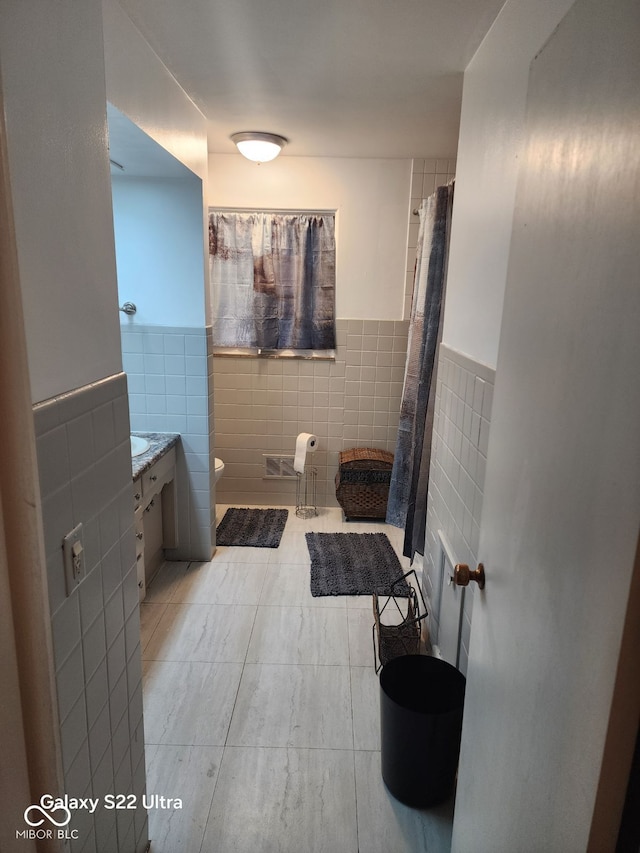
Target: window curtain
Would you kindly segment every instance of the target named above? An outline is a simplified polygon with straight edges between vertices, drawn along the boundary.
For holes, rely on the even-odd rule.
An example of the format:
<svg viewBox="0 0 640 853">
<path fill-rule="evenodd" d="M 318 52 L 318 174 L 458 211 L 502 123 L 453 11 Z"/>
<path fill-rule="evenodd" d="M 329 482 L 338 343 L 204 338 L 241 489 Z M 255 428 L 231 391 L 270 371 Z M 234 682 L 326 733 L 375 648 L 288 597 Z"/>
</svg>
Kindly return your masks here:
<svg viewBox="0 0 640 853">
<path fill-rule="evenodd" d="M 437 349 L 441 339 L 447 262 L 453 195 L 453 184 L 440 187 L 427 199 L 422 201 L 419 211 L 420 222 L 406 365 L 397 441 L 391 480 L 386 521 L 405 530 L 403 554 L 413 559 L 416 553 L 424 554 L 426 511 L 436 387 L 436 367 Z"/>
<path fill-rule="evenodd" d="M 211 211 L 209 217 L 209 250 L 213 345 L 221 347 L 243 347 L 271 349 L 297 349 L 326 350 L 335 348 L 335 219 L 334 215 Z"/>
</svg>

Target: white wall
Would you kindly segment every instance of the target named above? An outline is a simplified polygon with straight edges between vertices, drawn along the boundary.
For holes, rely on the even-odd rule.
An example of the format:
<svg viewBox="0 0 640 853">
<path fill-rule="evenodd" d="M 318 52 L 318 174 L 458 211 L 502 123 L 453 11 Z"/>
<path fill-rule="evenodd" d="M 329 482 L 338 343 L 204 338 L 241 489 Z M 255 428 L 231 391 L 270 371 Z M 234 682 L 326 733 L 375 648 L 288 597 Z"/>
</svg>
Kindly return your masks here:
<svg viewBox="0 0 640 853">
<path fill-rule="evenodd" d="M 131 472 L 126 390 L 121 358 L 106 121 L 106 100 L 100 0 L 59 0 L 54 4 L 25 0 L 0 4 L 0 57 L 20 278 L 33 402 L 47 401 L 34 408 L 42 521 L 41 548 L 47 563 L 34 567 L 43 573 L 40 587 L 50 609 L 57 701 L 52 711 L 60 722 L 59 754 L 65 789 L 101 794 L 115 790 L 144 792 L 144 772 L 140 653 L 135 632 L 139 624 L 131 493 Z M 84 849 L 95 849 L 96 833 L 100 849 L 144 850 L 148 836 L 145 814 L 141 808 L 136 815 L 102 821 L 102 832 L 85 813 L 75 823 Z M 66 595 L 60 544 L 65 533 L 83 523 L 86 575 L 82 586 Z M 105 631 L 105 614 L 120 614 Z M 36 637 L 22 626 L 30 643 Z"/>
<path fill-rule="evenodd" d="M 207 159 L 207 135 L 205 118 L 141 35 L 116 0 L 102 0 L 107 100 L 202 180 L 202 206 L 206 207 Z M 207 243 L 206 220 L 202 215 L 203 268 L 202 276 L 205 304 L 208 304 L 208 291 L 204 289 L 204 283 L 207 272 L 204 248 Z"/>
<path fill-rule="evenodd" d="M 19 3 L 2 3 L 0 30 L 0 62 L 7 127 L 7 137 L 32 394 L 34 403 L 120 371 L 121 365 L 109 168 L 106 141 L 106 111 L 101 12 L 99 2 L 79 3 L 67 0 L 45 5 L 37 0 L 23 0 Z"/>
<path fill-rule="evenodd" d="M 204 117 L 131 22 L 116 0 L 103 0 L 104 37 L 107 95 L 109 101 L 139 127 L 204 181 L 207 173 L 206 123 Z"/>
<path fill-rule="evenodd" d="M 572 4 L 573 0 L 511 0 L 506 4 L 465 72 L 455 195 L 443 336 L 444 343 L 477 361 L 495 368 L 496 364 L 509 252 L 519 160 L 523 143 L 523 124 L 530 63 Z"/>
<path fill-rule="evenodd" d="M 337 243 L 336 298 L 337 316 L 341 318 L 400 320 L 403 316 L 406 253 L 408 229 L 408 201 L 410 197 L 412 161 L 395 159 L 301 158 L 283 156 L 272 162 L 258 166 L 239 155 L 218 155 L 210 154 L 208 205 L 222 207 L 292 209 L 337 209 L 336 239 Z"/>
<path fill-rule="evenodd" d="M 137 178 L 112 176 L 112 186 L 119 301 L 121 305 L 128 300 L 137 306 L 137 313 L 131 317 L 121 313 L 121 323 L 129 327 L 141 324 L 183 327 L 203 327 L 205 323 L 203 273 L 202 210 L 202 186 L 199 178 Z"/>
<path fill-rule="evenodd" d="M 33 402 L 40 401 L 116 373 L 122 368 L 107 147 L 105 74 L 100 3 L 78 3 L 62 0 L 55 7 L 33 0 L 3 4 L 0 31 L 0 68 L 4 93 L 10 168 Z M 109 99 L 205 181 L 207 171 L 206 132 L 204 118 L 153 53 L 114 0 L 105 0 L 103 6 Z"/>
<path fill-rule="evenodd" d="M 152 309 L 149 297 L 155 286 L 135 285 L 145 288 L 139 299 L 139 313 L 123 329 L 139 324 L 146 333 L 154 324 L 200 328 L 204 332 L 208 291 L 205 286 L 208 256 L 206 250 L 208 246 L 205 210 L 207 174 L 207 139 L 205 118 L 150 47 L 115 0 L 102 0 L 104 31 L 107 99 L 112 105 L 198 177 L 199 243 L 193 250 L 193 263 L 200 257 L 199 286 L 195 267 L 189 281 L 191 296 L 188 306 L 180 301 L 180 282 L 165 280 L 163 299 Z M 213 467 L 213 416 L 207 413 L 207 391 L 211 384 L 205 362 L 203 375 L 192 376 L 191 405 L 197 396 L 198 411 L 191 411 L 191 422 L 180 427 L 187 471 L 179 480 L 183 494 L 181 501 L 181 531 L 185 530 L 183 520 L 189 524 L 184 544 L 191 549 L 196 542 L 204 550 L 187 552 L 186 556 L 209 559 L 216 528 L 212 516 L 212 490 L 203 485 Z M 177 418 L 184 422 L 183 403 L 187 405 L 184 390 L 169 395 L 164 375 L 150 376 L 157 405 L 152 414 L 163 415 L 162 429 L 174 429 L 169 426 Z M 180 335 L 164 335 L 160 336 L 163 345 L 179 344 Z M 145 371 L 137 371 L 137 393 L 142 393 L 141 383 L 146 383 Z M 170 413 L 168 395 L 179 408 Z M 193 488 L 193 479 L 200 481 L 201 489 Z M 190 335 L 200 347 L 199 335 Z M 147 344 L 152 346 L 151 335 L 147 334 Z"/>
</svg>

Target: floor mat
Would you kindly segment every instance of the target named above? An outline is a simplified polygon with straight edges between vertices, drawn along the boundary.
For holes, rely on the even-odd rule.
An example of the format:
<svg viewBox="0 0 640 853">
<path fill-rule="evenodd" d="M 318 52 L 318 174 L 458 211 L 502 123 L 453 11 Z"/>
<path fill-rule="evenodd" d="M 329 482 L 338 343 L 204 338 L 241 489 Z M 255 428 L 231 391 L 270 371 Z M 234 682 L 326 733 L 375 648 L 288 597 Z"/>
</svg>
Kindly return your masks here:
<svg viewBox="0 0 640 853">
<path fill-rule="evenodd" d="M 274 548 L 278 547 L 284 530 L 288 515 L 288 509 L 265 509 L 229 508 L 226 512 L 216 531 L 216 544 L 222 546 L 236 546 Z"/>
<path fill-rule="evenodd" d="M 306 533 L 306 539 L 311 559 L 311 596 L 389 594 L 394 581 L 402 577 L 403 573 L 399 560 L 387 536 L 383 533 Z M 409 595 L 409 586 L 405 580 L 393 587 L 393 595 L 404 596 Z"/>
</svg>

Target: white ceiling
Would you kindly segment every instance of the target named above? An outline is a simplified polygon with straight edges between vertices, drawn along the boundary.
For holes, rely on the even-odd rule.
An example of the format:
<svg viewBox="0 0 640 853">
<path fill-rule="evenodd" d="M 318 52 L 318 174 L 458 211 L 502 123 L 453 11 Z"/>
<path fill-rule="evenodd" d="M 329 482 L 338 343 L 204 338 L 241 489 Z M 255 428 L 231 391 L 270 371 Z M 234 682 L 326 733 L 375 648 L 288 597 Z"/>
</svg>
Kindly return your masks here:
<svg viewBox="0 0 640 853">
<path fill-rule="evenodd" d="M 208 119 L 209 151 L 219 153 L 236 152 L 228 136 L 236 131 L 257 130 L 279 133 L 291 140 L 283 156 L 411 157 L 449 155 L 456 152 L 463 72 L 505 0 L 271 0 L 120 0 L 121 5 L 170 71 Z"/>
</svg>

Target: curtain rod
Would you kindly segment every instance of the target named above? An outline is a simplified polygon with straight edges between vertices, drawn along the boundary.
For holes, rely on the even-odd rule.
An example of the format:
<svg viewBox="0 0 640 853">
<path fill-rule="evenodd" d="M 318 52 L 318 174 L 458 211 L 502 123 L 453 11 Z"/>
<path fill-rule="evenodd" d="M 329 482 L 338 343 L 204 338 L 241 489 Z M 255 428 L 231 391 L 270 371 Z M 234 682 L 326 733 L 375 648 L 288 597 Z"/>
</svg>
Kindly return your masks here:
<svg viewBox="0 0 640 853">
<path fill-rule="evenodd" d="M 212 205 L 208 207 L 209 212 L 223 212 L 246 213 L 271 213 L 297 215 L 335 215 L 338 209 L 281 209 L 277 208 L 245 207 L 219 206 Z"/>
</svg>

